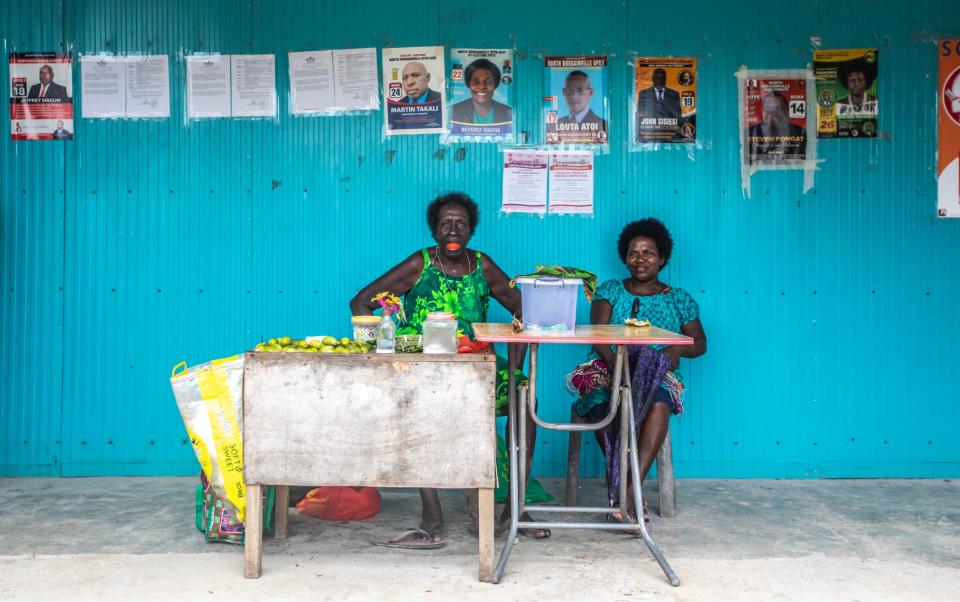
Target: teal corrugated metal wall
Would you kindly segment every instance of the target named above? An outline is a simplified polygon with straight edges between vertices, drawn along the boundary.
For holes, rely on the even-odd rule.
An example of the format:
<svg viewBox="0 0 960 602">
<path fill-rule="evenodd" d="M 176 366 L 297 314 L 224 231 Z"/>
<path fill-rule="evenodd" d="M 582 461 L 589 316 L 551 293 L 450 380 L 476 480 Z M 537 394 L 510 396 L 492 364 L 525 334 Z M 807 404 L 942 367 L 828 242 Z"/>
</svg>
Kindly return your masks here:
<svg viewBox="0 0 960 602">
<path fill-rule="evenodd" d="M 959 222 L 934 218 L 936 37 L 960 35 L 960 15 L 949 0 L 912 2 L 908 12 L 894 1 L 802 3 L 773 11 L 756 0 L 733 5 L 695 0 L 667 12 L 652 3 L 600 0 L 584 16 L 582 3 L 423 2 L 413 11 L 393 3 L 65 0 L 0 1 L 1 80 L 7 82 L 7 52 L 70 49 L 77 53 L 159 53 L 171 56 L 172 119 L 159 121 L 76 121 L 76 141 L 65 143 L 10 143 L 8 120 L 0 121 L 0 475 L 188 474 L 196 467 L 166 379 L 181 358 L 194 363 L 243 351 L 265 336 L 348 332 L 348 300 L 356 289 L 429 239 L 423 217 L 427 202 L 441 190 L 466 189 L 481 205 L 482 221 L 473 244 L 515 274 L 542 262 L 588 267 L 606 278 L 623 275 L 614 248 L 617 232 L 627 220 L 653 214 L 668 223 L 678 246 L 664 279 L 698 298 L 710 343 L 708 355 L 684 366 L 689 378 L 688 413 L 672 422 L 677 473 L 689 477 L 960 476 L 960 386 L 950 367 L 960 330 Z M 611 56 L 612 144 L 610 154 L 597 157 L 595 218 L 499 216 L 499 153 L 490 145 L 441 146 L 436 137 L 381 138 L 382 115 L 298 119 L 288 115 L 287 50 L 425 45 L 515 47 L 519 128 L 538 140 L 542 56 L 551 54 L 605 53 Z M 802 196 L 799 173 L 758 173 L 752 200 L 740 196 L 735 71 L 743 63 L 755 68 L 799 68 L 811 60 L 810 36 L 822 36 L 824 48 L 879 46 L 883 139 L 820 142 L 824 163 L 814 191 Z M 700 59 L 698 123 L 706 148 L 693 152 L 627 153 L 625 144 L 632 55 L 694 55 Z M 280 115 L 278 122 L 220 120 L 183 124 L 183 53 L 276 53 Z M 570 399 L 561 387 L 561 375 L 583 357 L 584 349 L 547 348 L 542 353 L 544 414 L 553 419 L 568 417 Z M 565 470 L 566 438 L 540 433 L 535 472 L 557 476 Z M 597 475 L 601 461 L 593 443 L 586 443 L 585 470 Z"/>
</svg>

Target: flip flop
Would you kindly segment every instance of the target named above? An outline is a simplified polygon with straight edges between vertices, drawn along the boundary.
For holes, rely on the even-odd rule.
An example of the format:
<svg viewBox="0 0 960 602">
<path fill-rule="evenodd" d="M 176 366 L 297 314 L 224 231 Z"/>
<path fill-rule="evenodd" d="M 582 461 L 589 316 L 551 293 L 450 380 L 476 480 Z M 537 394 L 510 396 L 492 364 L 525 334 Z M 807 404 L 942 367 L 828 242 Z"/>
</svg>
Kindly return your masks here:
<svg viewBox="0 0 960 602">
<path fill-rule="evenodd" d="M 442 535 L 438 535 L 439 539 L 434 539 L 426 530 L 419 528 L 414 528 L 400 532 L 392 538 L 387 540 L 370 540 L 369 543 L 376 546 L 404 549 L 417 550 L 429 550 L 442 548 L 446 546 L 447 542 L 443 539 Z M 420 536 L 418 538 L 408 539 L 414 535 Z"/>
<path fill-rule="evenodd" d="M 522 536 L 534 539 L 545 539 L 551 537 L 552 533 L 549 529 L 532 527 L 528 527 L 526 528 L 518 529 L 518 534 Z M 501 536 L 509 530 L 511 522 L 510 519 L 499 521 L 495 528 L 495 536 Z M 538 536 L 530 532 L 533 531 L 538 531 L 542 533 Z"/>
</svg>

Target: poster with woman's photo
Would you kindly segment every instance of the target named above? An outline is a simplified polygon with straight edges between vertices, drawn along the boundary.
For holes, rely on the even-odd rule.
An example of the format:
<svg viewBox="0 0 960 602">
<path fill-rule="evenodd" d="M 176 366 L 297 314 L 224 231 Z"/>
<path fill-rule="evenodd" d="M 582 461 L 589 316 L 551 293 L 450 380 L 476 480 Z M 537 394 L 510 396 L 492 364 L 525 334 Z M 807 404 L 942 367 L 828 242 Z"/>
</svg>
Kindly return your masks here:
<svg viewBox="0 0 960 602">
<path fill-rule="evenodd" d="M 544 110 L 545 142 L 549 144 L 607 144 L 609 132 L 607 92 L 607 76 L 608 62 L 606 56 L 561 56 L 545 58 L 545 101 Z"/>
<path fill-rule="evenodd" d="M 635 143 L 692 143 L 696 141 L 696 92 L 697 70 L 695 58 L 644 58 L 636 58 L 634 95 L 635 109 Z"/>
<path fill-rule="evenodd" d="M 744 121 L 746 138 L 744 163 L 750 165 L 761 164 L 774 165 L 807 160 L 807 87 L 805 79 L 767 78 L 749 78 L 745 80 L 744 101 Z"/>
<path fill-rule="evenodd" d="M 73 105 L 72 58 L 70 52 L 42 52 L 14 53 L 9 56 L 11 140 L 73 140 Z"/>
<path fill-rule="evenodd" d="M 446 128 L 444 46 L 388 48 L 382 49 L 382 62 L 385 105 L 384 124 L 386 135 L 427 134 L 441 134 Z"/>
<path fill-rule="evenodd" d="M 452 49 L 450 56 L 450 124 L 449 133 L 451 137 L 474 138 L 479 141 L 499 141 L 512 139 L 514 132 L 513 99 L 514 82 L 513 65 L 513 51 L 508 49 Z"/>
<path fill-rule="evenodd" d="M 816 79 L 818 138 L 852 138 L 877 136 L 878 106 L 877 86 L 878 72 L 878 49 L 846 49 L 842 50 L 819 50 L 814 52 L 814 73 Z"/>
</svg>

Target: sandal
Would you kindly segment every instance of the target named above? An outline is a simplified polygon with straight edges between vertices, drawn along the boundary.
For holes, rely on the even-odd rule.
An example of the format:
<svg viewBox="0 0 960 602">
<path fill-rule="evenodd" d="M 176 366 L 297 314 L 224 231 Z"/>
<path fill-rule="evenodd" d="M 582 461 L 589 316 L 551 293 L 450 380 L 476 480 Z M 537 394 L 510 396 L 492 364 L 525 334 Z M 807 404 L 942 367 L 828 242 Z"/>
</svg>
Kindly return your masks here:
<svg viewBox="0 0 960 602">
<path fill-rule="evenodd" d="M 422 528 L 414 528 L 400 532 L 391 539 L 383 540 L 370 540 L 369 543 L 376 546 L 416 550 L 429 550 L 442 548 L 448 544 L 439 532 L 434 536 Z"/>
</svg>

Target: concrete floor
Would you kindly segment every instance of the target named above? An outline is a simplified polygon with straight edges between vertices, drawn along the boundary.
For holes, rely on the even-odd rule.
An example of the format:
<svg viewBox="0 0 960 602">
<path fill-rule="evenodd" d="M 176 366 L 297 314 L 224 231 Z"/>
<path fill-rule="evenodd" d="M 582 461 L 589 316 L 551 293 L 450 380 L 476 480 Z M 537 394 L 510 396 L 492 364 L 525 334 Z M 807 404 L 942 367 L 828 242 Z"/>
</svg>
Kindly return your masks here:
<svg viewBox="0 0 960 602">
<path fill-rule="evenodd" d="M 653 512 L 653 535 L 684 582 L 680 588 L 671 588 L 641 542 L 618 532 L 556 531 L 548 541 L 519 540 L 500 586 L 476 582 L 476 538 L 469 534 L 460 491 L 443 492 L 449 546 L 437 551 L 400 551 L 369 546 L 366 540 L 416 525 L 420 501 L 412 490 L 384 490 L 382 511 L 374 520 L 362 523 L 331 523 L 305 518 L 291 511 L 289 539 L 280 541 L 266 535 L 262 579 L 243 580 L 240 546 L 204 543 L 193 525 L 195 478 L 90 478 L 86 479 L 0 479 L 0 600 L 73 599 L 290 599 L 456 599 L 553 600 L 592 597 L 596 600 L 925 600 L 959 599 L 960 591 L 960 483 L 941 480 L 753 481 L 683 480 L 678 483 L 679 515 L 675 520 L 658 517 L 655 481 L 645 487 Z M 585 481 L 581 493 L 581 504 L 604 505 L 601 483 Z M 559 493 L 560 481 L 544 480 L 549 491 Z"/>
</svg>

